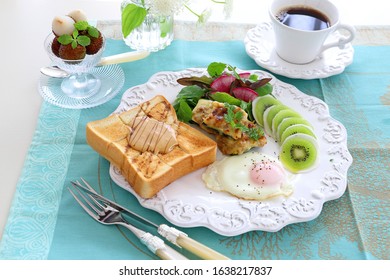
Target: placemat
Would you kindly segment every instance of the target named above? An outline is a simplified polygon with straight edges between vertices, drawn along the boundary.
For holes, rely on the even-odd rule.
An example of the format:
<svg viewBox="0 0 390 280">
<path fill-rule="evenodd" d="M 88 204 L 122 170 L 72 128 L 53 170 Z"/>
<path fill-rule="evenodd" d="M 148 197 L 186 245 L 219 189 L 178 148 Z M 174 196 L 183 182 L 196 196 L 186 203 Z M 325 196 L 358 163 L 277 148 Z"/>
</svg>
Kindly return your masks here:
<svg viewBox="0 0 390 280">
<path fill-rule="evenodd" d="M 104 118 L 115 110 L 124 91 L 133 86 L 144 83 L 157 71 L 177 71 L 192 67 L 206 67 L 210 62 L 217 61 L 225 62 L 243 69 L 261 69 L 246 53 L 242 41 L 214 42 L 199 42 L 176 40 L 166 49 L 150 55 L 147 59 L 121 65 L 126 77 L 125 84 L 121 92 L 109 102 L 96 108 L 81 110 L 62 109 L 44 102 L 41 108 L 37 128 L 19 181 L 7 224 L 0 245 L 0 259 L 157 259 L 131 233 L 122 228 L 114 226 L 104 226 L 91 219 L 76 203 L 67 190 L 70 181 L 83 177 L 103 194 L 156 223 L 168 223 L 163 217 L 153 211 L 142 208 L 134 197 L 111 181 L 108 173 L 109 163 L 90 148 L 85 141 L 85 126 L 88 121 Z M 328 104 L 332 116 L 343 123 L 348 131 L 348 147 L 355 161 L 348 172 L 348 189 L 341 198 L 326 203 L 320 216 L 313 221 L 290 225 L 275 233 L 256 231 L 233 237 L 224 237 L 204 228 L 182 228 L 184 232 L 233 259 L 390 259 L 390 198 L 389 194 L 390 80 L 389 68 L 384 58 L 389 52 L 389 47 L 356 46 L 354 63 L 348 67 L 343 74 L 320 80 L 297 80 L 276 76 L 280 80 L 294 85 L 304 93 L 320 98 Z M 122 41 L 108 40 L 105 55 L 130 51 Z M 191 259 L 197 258 L 183 251 Z"/>
</svg>

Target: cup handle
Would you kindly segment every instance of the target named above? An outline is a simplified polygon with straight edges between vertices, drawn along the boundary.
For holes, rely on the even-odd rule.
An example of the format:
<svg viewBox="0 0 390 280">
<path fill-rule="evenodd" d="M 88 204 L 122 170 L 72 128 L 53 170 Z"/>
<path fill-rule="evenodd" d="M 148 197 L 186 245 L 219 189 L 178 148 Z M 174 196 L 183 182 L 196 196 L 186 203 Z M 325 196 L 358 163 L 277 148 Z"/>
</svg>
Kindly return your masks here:
<svg viewBox="0 0 390 280">
<path fill-rule="evenodd" d="M 339 25 L 335 31 L 337 30 L 341 30 L 342 29 L 348 31 L 349 35 L 341 37 L 338 41 L 334 42 L 328 43 L 322 46 L 320 53 L 321 53 L 330 48 L 337 47 L 338 47 L 341 49 L 343 49 L 347 43 L 351 42 L 355 37 L 356 33 L 356 29 L 351 25 L 347 24 L 339 24 Z"/>
</svg>

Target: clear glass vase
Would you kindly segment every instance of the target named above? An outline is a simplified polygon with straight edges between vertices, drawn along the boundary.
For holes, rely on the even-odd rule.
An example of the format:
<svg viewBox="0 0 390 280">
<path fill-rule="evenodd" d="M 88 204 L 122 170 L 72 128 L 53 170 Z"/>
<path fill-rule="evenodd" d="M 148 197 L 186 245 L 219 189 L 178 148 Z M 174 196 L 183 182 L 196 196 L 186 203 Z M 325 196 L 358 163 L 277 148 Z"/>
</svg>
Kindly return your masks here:
<svg viewBox="0 0 390 280">
<path fill-rule="evenodd" d="M 152 52 L 155 52 L 163 49 L 170 45 L 174 37 L 173 27 L 174 19 L 173 15 L 169 16 L 154 14 L 149 11 L 141 25 L 133 30 L 128 36 L 124 38 L 125 43 L 133 49 L 138 50 L 144 50 Z M 139 1 L 123 1 L 125 2 L 138 4 Z M 127 4 L 122 3 L 122 8 Z"/>
</svg>

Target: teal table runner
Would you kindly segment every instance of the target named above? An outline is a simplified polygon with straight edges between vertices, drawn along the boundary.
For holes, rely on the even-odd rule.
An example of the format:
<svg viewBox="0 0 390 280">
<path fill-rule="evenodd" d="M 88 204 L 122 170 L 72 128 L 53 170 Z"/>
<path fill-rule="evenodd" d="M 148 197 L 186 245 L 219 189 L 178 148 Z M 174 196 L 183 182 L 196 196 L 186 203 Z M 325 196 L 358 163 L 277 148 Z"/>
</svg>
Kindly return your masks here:
<svg viewBox="0 0 390 280">
<path fill-rule="evenodd" d="M 161 71 L 179 71 L 191 67 L 205 67 L 212 61 L 226 62 L 241 69 L 262 69 L 246 55 L 242 41 L 215 42 L 193 42 L 176 40 L 165 50 L 150 55 L 147 59 L 122 65 L 126 78 L 124 87 L 116 97 L 107 103 L 96 108 L 81 110 L 62 109 L 43 102 L 35 134 L 19 181 L 7 224 L 0 245 L 0 259 L 134 259 L 141 260 L 157 259 L 132 234 L 123 228 L 103 226 L 90 218 L 76 203 L 67 190 L 70 181 L 83 177 L 108 198 L 115 200 L 156 223 L 168 223 L 161 215 L 153 211 L 142 208 L 134 197 L 111 181 L 108 173 L 109 163 L 90 148 L 85 141 L 85 126 L 88 121 L 104 118 L 116 109 L 125 90 L 133 86 L 145 83 L 151 75 Z M 256 231 L 233 237 L 221 236 L 205 228 L 182 228 L 184 232 L 233 259 L 390 259 L 390 186 L 389 182 L 390 142 L 390 69 L 385 58 L 389 55 L 390 47 L 355 46 L 354 62 L 342 74 L 325 79 L 297 80 L 276 76 L 280 80 L 294 85 L 306 94 L 318 97 L 328 103 L 332 117 L 342 122 L 348 131 L 348 147 L 354 159 L 348 174 L 348 189 L 340 199 L 325 203 L 321 215 L 313 221 L 290 225 L 275 233 Z M 122 41 L 108 40 L 105 56 L 128 51 L 128 47 Z M 183 251 L 191 259 L 197 258 Z"/>
</svg>

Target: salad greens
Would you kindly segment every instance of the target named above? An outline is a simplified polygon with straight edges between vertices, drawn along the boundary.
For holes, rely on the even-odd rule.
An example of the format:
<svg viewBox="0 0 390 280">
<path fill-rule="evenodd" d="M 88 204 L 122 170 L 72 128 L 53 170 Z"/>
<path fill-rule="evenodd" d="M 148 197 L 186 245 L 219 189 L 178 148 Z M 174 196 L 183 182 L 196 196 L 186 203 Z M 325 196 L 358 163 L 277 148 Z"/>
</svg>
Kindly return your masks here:
<svg viewBox="0 0 390 280">
<path fill-rule="evenodd" d="M 210 76 L 215 78 L 216 77 L 220 76 L 224 73 L 225 69 L 226 69 L 232 72 L 235 77 L 239 77 L 236 71 L 236 67 L 223 63 L 219 62 L 211 62 L 207 68 L 207 71 Z"/>
<path fill-rule="evenodd" d="M 205 96 L 207 90 L 200 87 L 196 85 L 189 85 L 191 86 L 184 87 L 179 93 L 176 99 L 173 104 L 173 106 L 177 114 L 179 120 L 188 123 L 192 118 L 192 111 L 200 99 Z"/>
<path fill-rule="evenodd" d="M 208 65 L 207 70 L 209 76 L 193 77 L 188 77 L 177 79 L 178 83 L 185 86 L 179 93 L 173 104 L 179 120 L 189 123 L 192 118 L 192 111 L 200 99 L 208 99 L 227 104 L 241 107 L 248 115 L 248 119 L 252 121 L 254 120 L 252 113 L 252 101 L 260 95 L 272 94 L 272 85 L 268 82 L 272 79 L 268 78 L 259 79 L 256 74 L 246 73 L 238 73 L 235 67 L 225 63 L 219 62 L 213 62 Z"/>
</svg>

